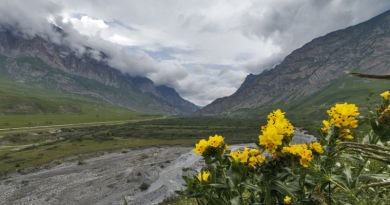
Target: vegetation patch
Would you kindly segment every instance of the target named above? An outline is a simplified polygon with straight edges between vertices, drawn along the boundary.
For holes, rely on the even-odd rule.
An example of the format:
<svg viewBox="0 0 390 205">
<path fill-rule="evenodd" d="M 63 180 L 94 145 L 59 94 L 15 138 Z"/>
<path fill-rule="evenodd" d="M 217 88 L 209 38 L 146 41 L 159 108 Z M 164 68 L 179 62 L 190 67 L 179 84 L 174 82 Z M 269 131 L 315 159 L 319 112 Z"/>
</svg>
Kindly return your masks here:
<svg viewBox="0 0 390 205">
<path fill-rule="evenodd" d="M 224 138 L 220 135 L 211 136 L 207 139 L 202 139 L 195 145 L 194 152 L 204 158 L 205 166 L 194 176 L 183 176 L 185 183 L 185 189 L 177 192 L 182 196 L 195 199 L 197 205 L 216 204 L 248 205 L 253 204 L 263 204 L 267 205 L 282 204 L 368 204 L 372 203 L 381 205 L 389 204 L 390 188 L 389 176 L 390 150 L 388 143 L 390 139 L 390 91 L 385 91 L 380 95 L 383 99 L 368 116 L 362 118 L 356 105 L 347 103 L 337 104 L 327 110 L 327 115 L 316 141 L 310 141 L 294 144 L 291 139 L 294 132 L 293 126 L 280 109 L 275 110 L 267 116 L 267 123 L 261 127 L 260 135 L 255 147 L 249 147 L 239 150 L 230 150 Z M 357 127 L 365 122 L 369 124 L 364 136 L 354 132 Z"/>
</svg>

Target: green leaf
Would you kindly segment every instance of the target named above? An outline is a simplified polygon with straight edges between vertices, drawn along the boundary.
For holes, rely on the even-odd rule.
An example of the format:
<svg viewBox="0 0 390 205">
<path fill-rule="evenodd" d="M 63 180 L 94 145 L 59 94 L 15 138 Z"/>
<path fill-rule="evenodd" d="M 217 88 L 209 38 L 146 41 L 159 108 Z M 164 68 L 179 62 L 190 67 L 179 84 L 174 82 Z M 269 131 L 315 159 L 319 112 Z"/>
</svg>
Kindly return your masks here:
<svg viewBox="0 0 390 205">
<path fill-rule="evenodd" d="M 292 197 L 296 195 L 293 193 L 299 190 L 299 187 L 291 186 L 287 186 L 283 183 L 279 181 L 274 181 L 274 183 L 272 185 L 272 189 L 284 195 L 287 195 Z"/>
<path fill-rule="evenodd" d="M 351 167 L 349 165 L 345 165 L 343 172 L 346 178 L 347 183 L 350 184 L 352 180 L 352 176 Z"/>
<path fill-rule="evenodd" d="M 208 186 L 216 188 L 230 188 L 225 184 L 221 184 L 211 183 L 213 184 L 208 184 Z"/>
<path fill-rule="evenodd" d="M 241 205 L 242 204 L 240 198 L 240 196 L 237 196 L 233 198 L 230 200 L 231 205 Z"/>
</svg>

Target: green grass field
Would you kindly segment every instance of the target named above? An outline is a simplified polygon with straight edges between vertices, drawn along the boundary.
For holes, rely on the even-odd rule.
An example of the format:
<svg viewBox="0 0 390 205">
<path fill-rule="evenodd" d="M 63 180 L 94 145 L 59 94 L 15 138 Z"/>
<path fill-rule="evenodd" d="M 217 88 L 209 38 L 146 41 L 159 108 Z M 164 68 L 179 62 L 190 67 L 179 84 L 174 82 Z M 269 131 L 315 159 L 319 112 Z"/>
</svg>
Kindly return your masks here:
<svg viewBox="0 0 390 205">
<path fill-rule="evenodd" d="M 135 112 L 128 109 L 110 105 L 91 98 L 68 94 L 57 91 L 36 87 L 28 86 L 20 83 L 16 83 L 0 77 L 0 129 L 5 128 L 27 127 L 40 126 L 94 122 L 114 121 L 140 119 L 147 118 L 156 116 L 147 115 Z"/>
<path fill-rule="evenodd" d="M 65 128 L 34 130 L 27 130 L 22 133 L 17 133 L 5 134 L 0 139 L 0 175 L 22 169 L 46 164 L 53 161 L 59 162 L 66 157 L 89 153 L 104 151 L 119 150 L 123 148 L 135 148 L 149 146 L 174 145 L 180 145 L 193 146 L 199 139 L 204 138 L 217 133 L 225 136 L 226 140 L 229 144 L 238 143 L 254 142 L 258 139 L 259 129 L 259 122 L 252 120 L 246 120 L 218 117 L 183 117 L 181 118 L 175 118 L 148 120 L 141 121 L 123 124 L 91 126 L 85 127 Z"/>
</svg>

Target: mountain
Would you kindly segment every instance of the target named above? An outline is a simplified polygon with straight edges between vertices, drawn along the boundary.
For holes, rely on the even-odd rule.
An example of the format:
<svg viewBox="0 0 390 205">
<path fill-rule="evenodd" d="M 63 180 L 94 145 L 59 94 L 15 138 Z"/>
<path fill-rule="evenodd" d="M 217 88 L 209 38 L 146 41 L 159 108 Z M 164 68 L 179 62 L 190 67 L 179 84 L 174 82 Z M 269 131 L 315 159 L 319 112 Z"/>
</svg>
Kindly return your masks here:
<svg viewBox="0 0 390 205">
<path fill-rule="evenodd" d="M 2 27 L 0 30 L 0 70 L 2 78 L 27 85 L 59 92 L 92 98 L 95 100 L 141 112 L 148 113 L 183 114 L 188 114 L 198 110 L 197 106 L 184 99 L 172 88 L 165 86 L 157 86 L 149 79 L 145 77 L 131 76 L 120 71 L 108 65 L 104 59 L 107 57 L 104 53 L 86 47 L 86 52 L 80 56 L 67 46 L 53 43 L 39 36 L 29 37 L 23 35 L 11 28 Z M 102 60 L 96 60 L 93 56 L 97 53 L 104 58 Z"/>
<path fill-rule="evenodd" d="M 380 92 L 377 90 L 367 90 L 367 93 L 357 92 L 351 94 L 349 89 L 345 87 L 350 82 L 381 90 L 390 88 L 389 81 L 363 80 L 348 76 L 347 72 L 356 71 L 367 73 L 375 73 L 379 74 L 390 73 L 390 11 L 386 12 L 360 24 L 336 31 L 315 39 L 289 54 L 282 62 L 273 69 L 265 71 L 258 75 L 249 75 L 238 90 L 230 96 L 221 98 L 216 100 L 199 111 L 200 114 L 216 114 L 245 112 L 249 113 L 253 110 L 262 110 L 277 106 L 288 107 L 294 104 L 298 105 L 308 101 L 315 102 L 312 106 L 318 106 L 326 101 L 329 104 L 345 100 L 342 96 L 356 97 L 358 99 L 366 97 L 370 91 Z M 324 91 L 332 85 L 338 85 L 338 87 L 333 86 L 334 91 L 338 93 L 338 98 L 333 98 L 336 96 L 325 96 L 330 93 Z M 313 98 L 321 97 L 323 101 L 317 101 Z M 370 86 L 375 83 L 378 86 Z"/>
</svg>

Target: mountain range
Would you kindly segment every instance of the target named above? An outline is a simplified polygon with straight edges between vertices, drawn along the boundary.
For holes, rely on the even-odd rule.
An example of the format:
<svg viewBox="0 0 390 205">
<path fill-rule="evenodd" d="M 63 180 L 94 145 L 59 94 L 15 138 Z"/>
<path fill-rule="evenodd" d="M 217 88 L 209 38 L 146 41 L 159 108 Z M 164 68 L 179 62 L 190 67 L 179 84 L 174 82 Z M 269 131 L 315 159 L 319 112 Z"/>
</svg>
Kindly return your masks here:
<svg viewBox="0 0 390 205">
<path fill-rule="evenodd" d="M 324 36 L 315 39 L 289 54 L 283 61 L 272 69 L 267 70 L 257 75 L 249 74 L 239 89 L 231 96 L 220 98 L 201 109 L 198 113 L 204 115 L 227 114 L 244 112 L 249 113 L 253 110 L 268 110 L 277 106 L 293 109 L 304 109 L 303 105 L 312 106 L 322 106 L 336 102 L 365 98 L 370 92 L 390 89 L 390 83 L 387 81 L 365 80 L 355 78 L 348 75 L 349 72 L 358 72 L 380 74 L 390 74 L 390 10 L 367 21 L 354 26 L 332 32 Z"/>
<path fill-rule="evenodd" d="M 0 64 L 1 80 L 20 84 L 24 84 L 34 88 L 45 89 L 50 93 L 51 91 L 80 96 L 112 105 L 126 108 L 136 111 L 146 113 L 173 114 L 188 114 L 195 111 L 199 108 L 190 102 L 182 98 L 173 88 L 163 85 L 155 85 L 153 81 L 145 77 L 135 76 L 131 76 L 116 69 L 110 66 L 103 60 L 97 60 L 92 57 L 92 48 L 84 48 L 87 50 L 81 56 L 76 54 L 73 50 L 65 45 L 59 45 L 51 42 L 37 35 L 32 37 L 27 37 L 13 28 L 1 27 L 0 32 Z M 32 105 L 27 102 L 21 100 L 0 109 L 4 112 L 30 112 L 28 109 L 15 109 L 22 108 L 31 107 L 31 112 L 43 106 L 36 103 Z M 62 105 L 58 105 L 58 110 L 64 110 Z M 45 108 L 39 111 L 45 113 Z M 71 112 L 73 109 L 66 109 Z M 104 57 L 104 52 L 100 54 Z"/>
<path fill-rule="evenodd" d="M 51 102 L 51 93 L 71 102 L 75 96 L 85 104 L 94 103 L 120 107 L 143 113 L 176 114 L 181 115 L 195 113 L 201 115 L 239 114 L 250 115 L 254 113 L 261 113 L 277 107 L 281 107 L 291 111 L 304 112 L 309 115 L 334 103 L 343 101 L 362 102 L 370 92 L 389 89 L 390 85 L 388 81 L 362 79 L 350 76 L 349 72 L 358 72 L 379 74 L 390 73 L 390 10 L 365 22 L 321 36 L 304 45 L 291 53 L 275 67 L 256 75 L 252 74 L 248 75 L 238 90 L 230 96 L 220 98 L 200 109 L 195 105 L 181 97 L 173 88 L 163 85 L 155 85 L 151 79 L 139 76 L 132 76 L 110 66 L 104 61 L 105 54 L 99 51 L 104 60 L 97 60 L 92 55 L 97 51 L 87 47 L 81 56 L 65 45 L 60 45 L 50 42 L 39 36 L 27 37 L 13 28 L 0 27 L 0 108 L 0 113 L 48 113 L 55 112 L 76 113 L 80 112 L 80 107 L 71 103 Z M 4 94 L 1 88 L 4 84 L 6 88 L 24 86 L 38 90 L 33 92 L 25 87 L 19 89 L 17 94 Z M 38 97 L 31 93 L 46 93 Z M 47 97 L 42 102 L 42 96 Z M 32 94 L 26 98 L 27 93 Z"/>
</svg>

